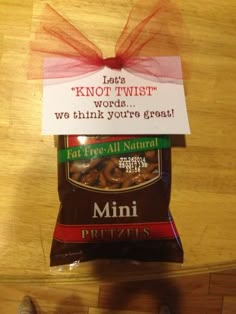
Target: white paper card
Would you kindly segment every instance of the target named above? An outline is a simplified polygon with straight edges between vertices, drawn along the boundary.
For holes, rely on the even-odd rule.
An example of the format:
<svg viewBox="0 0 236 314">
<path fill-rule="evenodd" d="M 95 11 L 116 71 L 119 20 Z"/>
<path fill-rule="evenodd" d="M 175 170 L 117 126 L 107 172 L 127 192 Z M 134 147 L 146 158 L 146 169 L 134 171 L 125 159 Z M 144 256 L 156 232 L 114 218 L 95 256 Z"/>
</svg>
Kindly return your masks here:
<svg viewBox="0 0 236 314">
<path fill-rule="evenodd" d="M 79 134 L 83 135 L 124 134 L 190 134 L 183 84 L 156 82 L 152 80 L 146 79 L 123 69 L 121 71 L 113 70 L 106 67 L 97 72 L 83 77 L 68 79 L 45 80 L 43 90 L 43 107 L 42 134 Z"/>
</svg>

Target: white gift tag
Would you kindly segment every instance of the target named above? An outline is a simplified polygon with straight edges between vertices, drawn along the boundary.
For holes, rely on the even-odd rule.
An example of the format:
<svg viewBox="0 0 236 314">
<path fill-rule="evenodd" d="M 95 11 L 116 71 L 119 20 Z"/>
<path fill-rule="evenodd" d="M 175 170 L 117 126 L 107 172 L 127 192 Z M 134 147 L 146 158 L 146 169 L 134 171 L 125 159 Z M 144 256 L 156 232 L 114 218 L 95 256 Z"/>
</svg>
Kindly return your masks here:
<svg viewBox="0 0 236 314">
<path fill-rule="evenodd" d="M 93 135 L 97 134 L 102 135 L 112 134 L 116 135 L 121 134 L 189 134 L 190 131 L 184 93 L 183 82 L 174 83 L 162 82 L 156 82 L 139 76 L 124 70 L 113 70 L 106 67 L 97 72 L 86 76 L 67 79 L 45 80 L 43 91 L 43 109 L 42 134 L 70 134 Z"/>
</svg>

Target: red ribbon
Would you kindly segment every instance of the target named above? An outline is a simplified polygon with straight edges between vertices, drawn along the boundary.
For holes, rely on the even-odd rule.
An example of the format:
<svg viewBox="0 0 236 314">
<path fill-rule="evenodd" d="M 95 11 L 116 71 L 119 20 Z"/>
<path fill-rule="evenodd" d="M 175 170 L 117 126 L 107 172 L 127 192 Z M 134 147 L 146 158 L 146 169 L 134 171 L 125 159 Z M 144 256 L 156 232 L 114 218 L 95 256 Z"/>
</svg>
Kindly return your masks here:
<svg viewBox="0 0 236 314">
<path fill-rule="evenodd" d="M 31 45 L 31 60 L 29 74 L 29 78 L 41 78 L 48 79 L 73 77 L 83 75 L 97 71 L 105 66 L 115 70 L 120 70 L 123 68 L 138 75 L 157 81 L 177 82 L 182 79 L 182 72 L 179 57 L 174 57 L 179 51 L 176 41 L 182 36 L 180 30 L 182 25 L 179 13 L 172 8 L 167 0 L 145 0 L 145 11 L 143 1 L 138 1 L 135 6 L 131 9 L 127 22 L 116 44 L 115 51 L 115 57 L 108 58 L 104 58 L 101 50 L 68 21 L 51 7 L 47 4 L 42 17 L 40 29 L 36 33 L 35 39 Z M 146 54 L 150 43 L 153 43 L 154 38 L 159 57 L 140 56 Z M 171 57 L 162 57 L 161 55 L 173 56 Z M 141 21 L 137 24 L 137 18 Z"/>
</svg>

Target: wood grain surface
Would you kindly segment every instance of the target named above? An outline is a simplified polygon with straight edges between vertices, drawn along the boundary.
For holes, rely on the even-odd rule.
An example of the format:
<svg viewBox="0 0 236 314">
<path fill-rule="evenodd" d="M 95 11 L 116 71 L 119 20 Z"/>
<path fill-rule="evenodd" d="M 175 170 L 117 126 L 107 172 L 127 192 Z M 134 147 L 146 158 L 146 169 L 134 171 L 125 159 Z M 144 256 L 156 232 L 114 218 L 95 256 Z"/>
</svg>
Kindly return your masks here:
<svg viewBox="0 0 236 314">
<path fill-rule="evenodd" d="M 37 310 L 37 314 L 158 314 L 160 308 L 163 304 L 167 305 L 171 310 L 171 314 L 235 314 L 236 294 L 232 284 L 228 286 L 228 277 L 230 276 L 230 282 L 236 284 L 236 274 L 234 270 L 234 273 L 222 272 L 194 275 L 153 280 L 146 280 L 131 282 L 87 284 L 77 283 L 70 284 L 30 283 L 0 283 L 0 312 L 6 314 L 15 314 L 24 295 L 30 295 L 33 302 Z"/>
<path fill-rule="evenodd" d="M 58 211 L 56 150 L 52 136 L 41 136 L 42 82 L 27 80 L 29 43 L 41 9 L 46 2 L 41 0 L 0 0 L 0 139 L 1 143 L 0 162 L 1 166 L 0 177 L 0 281 L 7 282 L 64 283 L 119 280 L 137 280 L 193 274 L 236 267 L 236 218 L 235 214 L 236 200 L 236 173 L 235 162 L 236 158 L 235 95 L 236 68 L 235 51 L 236 3 L 232 0 L 221 2 L 210 0 L 205 1 L 177 0 L 189 38 L 184 54 L 192 77 L 185 81 L 187 104 L 192 134 L 186 137 L 186 147 L 173 147 L 173 175 L 171 209 L 183 242 L 185 253 L 185 262 L 182 266 L 151 263 L 94 262 L 81 264 L 77 269 L 62 271 L 49 269 L 49 255 L 52 235 Z M 53 0 L 48 2 L 85 33 L 103 50 L 105 56 L 112 56 L 114 44 L 122 29 L 134 0 L 118 0 L 89 1 L 83 0 Z M 99 313 L 92 309 L 90 313 Z"/>
</svg>

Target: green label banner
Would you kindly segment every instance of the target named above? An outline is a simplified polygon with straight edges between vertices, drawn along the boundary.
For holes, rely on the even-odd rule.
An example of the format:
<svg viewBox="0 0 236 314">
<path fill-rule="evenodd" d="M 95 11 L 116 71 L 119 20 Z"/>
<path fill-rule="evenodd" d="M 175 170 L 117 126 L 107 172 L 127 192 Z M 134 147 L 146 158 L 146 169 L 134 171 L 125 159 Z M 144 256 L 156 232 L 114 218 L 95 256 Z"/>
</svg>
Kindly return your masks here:
<svg viewBox="0 0 236 314">
<path fill-rule="evenodd" d="M 114 155 L 120 155 L 135 152 L 153 150 L 167 148 L 171 147 L 171 144 L 169 136 L 162 136 L 158 137 L 143 137 L 109 142 L 105 142 L 87 145 L 83 145 L 64 149 L 58 151 L 58 158 L 59 162 L 65 162 L 83 159 L 87 159 L 96 158 Z"/>
</svg>

